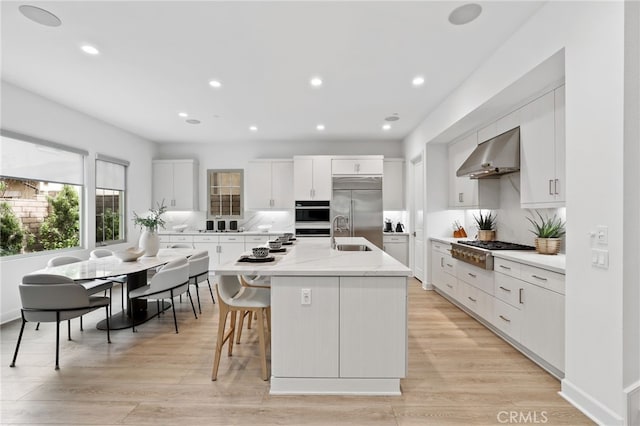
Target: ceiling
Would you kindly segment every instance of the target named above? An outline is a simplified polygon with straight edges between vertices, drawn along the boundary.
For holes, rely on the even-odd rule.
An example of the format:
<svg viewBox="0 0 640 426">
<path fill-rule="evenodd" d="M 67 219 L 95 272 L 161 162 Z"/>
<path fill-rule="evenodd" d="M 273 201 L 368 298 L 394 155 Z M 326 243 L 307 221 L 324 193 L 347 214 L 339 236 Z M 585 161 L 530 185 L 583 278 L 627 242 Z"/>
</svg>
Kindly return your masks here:
<svg viewBox="0 0 640 426">
<path fill-rule="evenodd" d="M 25 2 L 3 1 L 1 7 L 2 79 L 155 142 L 209 143 L 254 140 L 401 140 L 541 6 L 544 2 L 479 2 L 484 10 L 477 20 L 465 25 L 452 25 L 447 19 L 452 10 L 466 2 L 446 1 L 311 2 L 179 1 L 42 1 Z M 60 27 L 43 26 L 25 18 L 17 9 L 22 4 L 36 5 L 53 13 L 63 21 Z M 85 42 L 99 48 L 100 55 L 90 56 L 79 49 Z M 320 76 L 324 84 L 318 89 L 308 84 L 312 76 Z M 177 113 L 184 112 L 201 124 L 188 124 Z M 414 87 L 411 80 L 420 74 L 426 81 L 421 87 Z M 214 78 L 223 84 L 217 90 L 207 83 Z M 395 115 L 400 119 L 389 123 L 384 118 Z M 390 130 L 381 130 L 384 123 L 392 124 Z M 324 131 L 316 131 L 317 124 L 324 124 Z"/>
</svg>

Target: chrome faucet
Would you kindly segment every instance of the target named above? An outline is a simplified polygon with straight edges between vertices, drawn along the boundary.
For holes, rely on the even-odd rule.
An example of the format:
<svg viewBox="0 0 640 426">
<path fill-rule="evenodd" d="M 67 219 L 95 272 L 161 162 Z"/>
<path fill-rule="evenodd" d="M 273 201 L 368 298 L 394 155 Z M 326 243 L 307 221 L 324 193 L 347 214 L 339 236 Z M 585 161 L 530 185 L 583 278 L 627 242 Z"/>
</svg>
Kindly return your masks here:
<svg viewBox="0 0 640 426">
<path fill-rule="evenodd" d="M 333 219 L 331 225 L 330 231 L 331 237 L 330 241 L 331 247 L 332 249 L 336 249 L 336 245 L 334 233 L 334 229 L 336 226 L 336 221 L 341 218 L 344 219 L 345 223 L 348 223 L 348 219 L 346 216 L 340 215 L 336 215 Z M 348 226 L 343 227 L 339 226 L 339 221 L 338 223 L 337 230 L 343 232 L 341 231 L 346 231 L 350 230 Z"/>
</svg>

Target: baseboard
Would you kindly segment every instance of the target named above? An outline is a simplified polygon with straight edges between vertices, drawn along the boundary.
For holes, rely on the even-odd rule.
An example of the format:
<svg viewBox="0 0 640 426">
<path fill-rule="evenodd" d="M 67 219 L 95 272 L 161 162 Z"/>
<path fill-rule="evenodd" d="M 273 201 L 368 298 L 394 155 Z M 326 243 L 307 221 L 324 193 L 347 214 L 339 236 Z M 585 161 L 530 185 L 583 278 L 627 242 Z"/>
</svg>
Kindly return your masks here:
<svg viewBox="0 0 640 426">
<path fill-rule="evenodd" d="M 561 390 L 558 394 L 561 396 L 597 424 L 611 426 L 624 426 L 625 424 L 622 418 L 588 394 L 584 392 L 566 378 L 561 381 Z"/>
<path fill-rule="evenodd" d="M 14 310 L 7 312 L 3 312 L 0 317 L 0 325 L 3 325 L 11 322 L 17 319 L 21 319 L 20 309 L 14 309 Z"/>
<path fill-rule="evenodd" d="M 640 381 L 638 381 L 623 390 L 626 396 L 626 425 L 631 426 L 640 426 Z"/>
<path fill-rule="evenodd" d="M 423 282 L 422 285 L 423 290 L 433 290 L 436 288 L 430 283 Z"/>
</svg>

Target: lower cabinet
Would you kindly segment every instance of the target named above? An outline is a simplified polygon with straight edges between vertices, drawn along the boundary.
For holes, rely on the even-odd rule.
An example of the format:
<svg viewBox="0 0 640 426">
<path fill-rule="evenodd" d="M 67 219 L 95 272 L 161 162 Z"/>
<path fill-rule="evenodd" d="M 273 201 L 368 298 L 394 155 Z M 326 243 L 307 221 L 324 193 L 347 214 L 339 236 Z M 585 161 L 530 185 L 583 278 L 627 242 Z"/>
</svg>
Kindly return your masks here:
<svg viewBox="0 0 640 426">
<path fill-rule="evenodd" d="M 408 235 L 383 235 L 383 250 L 387 253 L 406 266 L 408 265 Z"/>
</svg>

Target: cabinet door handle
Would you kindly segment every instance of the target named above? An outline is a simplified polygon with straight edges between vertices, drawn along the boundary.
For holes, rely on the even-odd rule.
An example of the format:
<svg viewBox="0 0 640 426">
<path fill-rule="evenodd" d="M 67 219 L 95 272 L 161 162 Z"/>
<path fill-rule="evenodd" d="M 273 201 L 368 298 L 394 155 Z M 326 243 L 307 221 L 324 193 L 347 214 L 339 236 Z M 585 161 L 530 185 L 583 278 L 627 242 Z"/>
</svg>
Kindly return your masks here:
<svg viewBox="0 0 640 426">
<path fill-rule="evenodd" d="M 442 248 L 438 245 L 434 245 L 435 248 L 439 249 Z"/>
<path fill-rule="evenodd" d="M 550 179 L 549 182 L 549 195 L 554 195 L 552 187 L 553 183 L 553 179 Z"/>
<path fill-rule="evenodd" d="M 534 274 L 532 274 L 531 277 L 534 278 L 539 279 L 537 280 L 547 281 L 547 278 L 538 276 Z"/>
<path fill-rule="evenodd" d="M 507 292 L 511 292 L 511 289 L 504 288 L 503 286 L 499 286 L 499 288 Z"/>
<path fill-rule="evenodd" d="M 522 295 L 523 297 L 523 290 L 525 289 L 521 288 L 519 290 L 519 303 L 522 304 L 523 304 Z"/>
<path fill-rule="evenodd" d="M 468 299 L 472 301 L 473 302 L 477 302 L 477 300 L 469 296 L 468 295 Z"/>
<path fill-rule="evenodd" d="M 447 262 L 447 266 L 451 268 L 453 267 L 453 265 L 448 263 Z"/>
<path fill-rule="evenodd" d="M 461 204 L 463 201 L 463 197 L 464 199 L 463 194 L 465 193 L 460 192 L 458 196 L 458 200 Z"/>
<path fill-rule="evenodd" d="M 510 323 L 511 321 L 511 320 L 507 318 L 502 315 L 499 315 L 499 318 L 505 321 Z"/>
<path fill-rule="evenodd" d="M 446 284 L 447 286 L 448 287 L 452 289 L 453 289 L 453 286 L 450 284 Z"/>
<path fill-rule="evenodd" d="M 511 268 L 507 266 L 503 265 L 499 265 L 500 268 L 508 270 L 511 270 Z"/>
<path fill-rule="evenodd" d="M 477 276 L 475 274 L 469 273 L 467 274 L 473 278 L 476 278 Z"/>
<path fill-rule="evenodd" d="M 444 268 L 444 259 L 445 258 L 441 257 L 441 267 Z"/>
<path fill-rule="evenodd" d="M 559 193 L 558 187 L 559 185 L 559 179 L 555 179 L 554 184 L 555 194 L 558 195 Z"/>
</svg>

